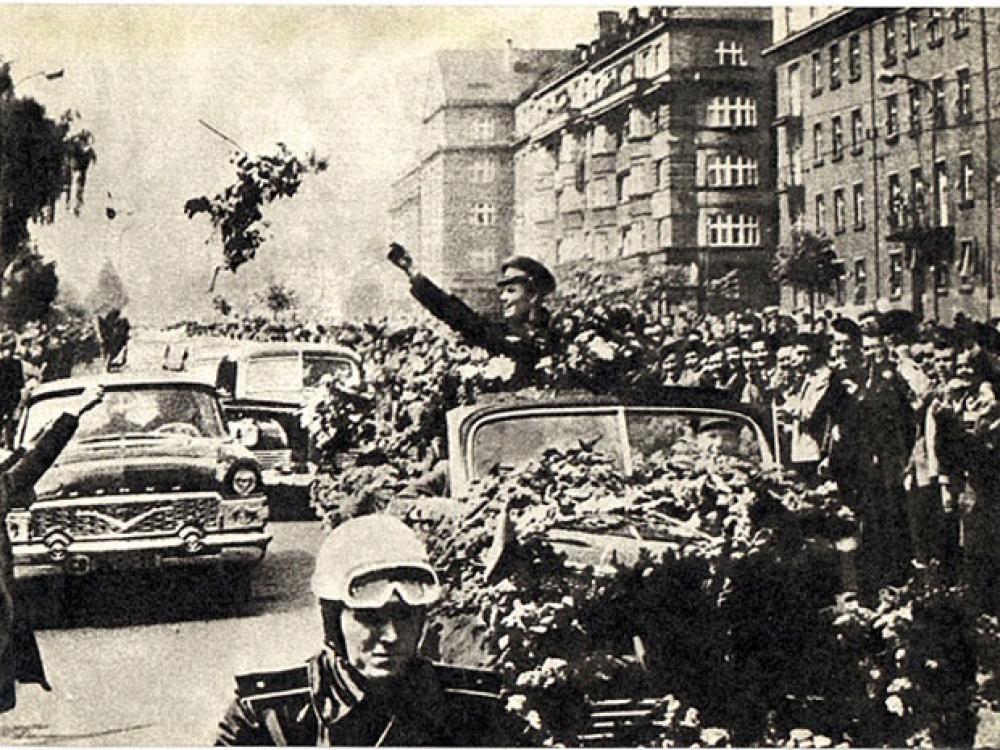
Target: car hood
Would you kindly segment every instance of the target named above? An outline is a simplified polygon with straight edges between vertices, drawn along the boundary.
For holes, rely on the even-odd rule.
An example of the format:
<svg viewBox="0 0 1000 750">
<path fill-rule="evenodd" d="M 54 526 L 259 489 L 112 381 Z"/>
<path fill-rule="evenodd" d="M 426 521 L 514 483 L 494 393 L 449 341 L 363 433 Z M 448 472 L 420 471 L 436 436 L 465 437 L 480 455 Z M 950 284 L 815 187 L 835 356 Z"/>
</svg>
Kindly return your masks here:
<svg viewBox="0 0 1000 750">
<path fill-rule="evenodd" d="M 181 491 L 218 491 L 224 470 L 241 455 L 238 447 L 214 438 L 192 438 L 184 436 L 130 436 L 71 443 L 36 485 L 35 490 L 38 500 L 83 495 Z"/>
</svg>

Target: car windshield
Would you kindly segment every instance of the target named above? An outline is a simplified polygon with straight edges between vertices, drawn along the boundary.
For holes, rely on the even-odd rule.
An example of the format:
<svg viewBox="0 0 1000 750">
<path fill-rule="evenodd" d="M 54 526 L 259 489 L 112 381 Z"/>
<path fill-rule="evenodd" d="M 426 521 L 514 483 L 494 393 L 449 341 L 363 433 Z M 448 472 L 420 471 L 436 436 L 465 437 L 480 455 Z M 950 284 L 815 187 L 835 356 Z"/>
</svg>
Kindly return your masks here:
<svg viewBox="0 0 1000 750">
<path fill-rule="evenodd" d="M 472 445 L 472 478 L 483 476 L 496 467 L 513 468 L 538 457 L 548 448 L 570 448 L 595 441 L 598 450 L 613 458 L 619 469 L 625 466 L 618 409 L 590 411 L 556 411 L 545 413 L 525 412 L 486 422 L 474 429 Z M 683 450 L 693 450 L 701 453 L 714 452 L 760 463 L 765 456 L 757 431 L 750 420 L 737 413 L 663 408 L 659 409 L 625 409 L 625 421 L 628 444 L 634 462 L 658 452 L 669 454 Z"/>
<path fill-rule="evenodd" d="M 356 365 L 347 358 L 318 354 L 306 354 L 302 358 L 297 354 L 253 358 L 247 359 L 242 373 L 244 394 L 249 398 L 269 398 L 284 399 L 301 396 L 303 389 L 317 387 L 321 378 L 326 374 L 342 376 L 349 383 L 356 384 L 360 377 Z"/>
<path fill-rule="evenodd" d="M 317 387 L 321 378 L 325 375 L 331 375 L 337 377 L 345 384 L 356 385 L 360 383 L 360 372 L 357 364 L 348 358 L 314 354 L 304 354 L 304 372 L 303 383 L 306 388 Z"/>
<path fill-rule="evenodd" d="M 213 395 L 207 391 L 177 386 L 146 386 L 127 389 L 109 388 L 102 402 L 82 416 L 74 440 L 79 441 L 124 435 L 181 434 L 193 437 L 220 437 L 224 435 L 223 424 Z M 32 443 L 40 431 L 69 408 L 76 407 L 82 390 L 75 390 L 42 397 L 30 405 L 26 416 L 22 439 Z"/>
<path fill-rule="evenodd" d="M 541 455 L 547 448 L 572 448 L 584 441 L 589 444 L 595 441 L 598 449 L 614 458 L 619 469 L 624 466 L 620 441 L 617 414 L 610 410 L 605 412 L 533 414 L 529 412 L 485 423 L 473 433 L 473 477 L 482 476 L 495 468 L 514 468 Z"/>
</svg>

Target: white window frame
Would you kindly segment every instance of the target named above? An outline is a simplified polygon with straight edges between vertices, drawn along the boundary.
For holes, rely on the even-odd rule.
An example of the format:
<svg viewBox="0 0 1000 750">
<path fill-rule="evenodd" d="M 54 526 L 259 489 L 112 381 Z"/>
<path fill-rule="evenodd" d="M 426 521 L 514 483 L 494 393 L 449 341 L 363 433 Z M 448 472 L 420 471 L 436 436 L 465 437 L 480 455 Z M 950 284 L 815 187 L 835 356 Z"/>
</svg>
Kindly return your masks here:
<svg viewBox="0 0 1000 750">
<path fill-rule="evenodd" d="M 715 50 L 719 67 L 743 67 L 748 64 L 746 58 L 743 45 L 735 40 L 720 40 Z"/>
<path fill-rule="evenodd" d="M 487 115 L 478 115 L 473 124 L 473 134 L 476 141 L 489 141 L 494 139 L 496 131 L 496 124 L 495 119 Z"/>
<path fill-rule="evenodd" d="M 960 199 L 963 204 L 972 202 L 975 198 L 975 193 L 973 183 L 975 172 L 972 151 L 964 151 L 959 156 L 960 171 L 959 178 L 959 187 Z"/>
<path fill-rule="evenodd" d="M 706 123 L 708 127 L 756 127 L 758 123 L 757 114 L 757 103 L 755 97 L 732 96 L 717 96 L 710 99 L 708 103 Z"/>
<path fill-rule="evenodd" d="M 714 152 L 707 155 L 705 165 L 704 185 L 711 188 L 720 187 L 755 187 L 759 185 L 759 165 L 758 160 L 741 154 L 723 153 Z"/>
<path fill-rule="evenodd" d="M 834 232 L 839 233 L 846 231 L 847 225 L 846 198 L 845 190 L 842 187 L 834 188 L 833 194 L 834 212 Z"/>
<path fill-rule="evenodd" d="M 474 226 L 486 227 L 487 226 L 495 226 L 497 217 L 495 204 L 490 201 L 478 201 L 473 203 L 470 209 L 470 223 Z"/>
<path fill-rule="evenodd" d="M 495 160 L 489 156 L 481 156 L 475 158 L 472 167 L 472 172 L 473 182 L 480 184 L 488 184 L 493 182 L 496 177 L 496 167 Z"/>
<path fill-rule="evenodd" d="M 857 182 L 852 185 L 852 200 L 854 215 L 854 225 L 856 229 L 865 226 L 865 207 L 864 182 Z"/>
<path fill-rule="evenodd" d="M 760 243 L 760 219 L 757 215 L 717 213 L 707 216 L 706 244 L 710 247 L 758 247 Z"/>
</svg>

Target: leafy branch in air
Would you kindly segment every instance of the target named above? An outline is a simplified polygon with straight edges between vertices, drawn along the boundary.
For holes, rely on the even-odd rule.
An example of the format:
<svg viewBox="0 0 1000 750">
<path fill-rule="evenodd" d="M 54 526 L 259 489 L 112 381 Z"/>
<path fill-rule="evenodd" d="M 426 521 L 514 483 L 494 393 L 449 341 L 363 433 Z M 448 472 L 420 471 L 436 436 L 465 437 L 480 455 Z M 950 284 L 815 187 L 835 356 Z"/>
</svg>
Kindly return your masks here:
<svg viewBox="0 0 1000 750">
<path fill-rule="evenodd" d="M 262 155 L 255 158 L 245 153 L 236 152 L 229 162 L 236 164 L 236 180 L 222 191 L 211 197 L 204 195 L 189 199 L 183 207 L 188 219 L 202 213 L 208 214 L 214 229 L 221 237 L 223 245 L 223 268 L 234 272 L 242 265 L 255 257 L 258 250 L 266 241 L 265 230 L 270 226 L 263 218 L 262 207 L 280 198 L 289 198 L 295 195 L 300 187 L 304 175 L 322 172 L 328 168 L 328 161 L 310 152 L 303 160 L 290 152 L 284 143 L 278 143 L 278 153 L 271 155 Z"/>
</svg>

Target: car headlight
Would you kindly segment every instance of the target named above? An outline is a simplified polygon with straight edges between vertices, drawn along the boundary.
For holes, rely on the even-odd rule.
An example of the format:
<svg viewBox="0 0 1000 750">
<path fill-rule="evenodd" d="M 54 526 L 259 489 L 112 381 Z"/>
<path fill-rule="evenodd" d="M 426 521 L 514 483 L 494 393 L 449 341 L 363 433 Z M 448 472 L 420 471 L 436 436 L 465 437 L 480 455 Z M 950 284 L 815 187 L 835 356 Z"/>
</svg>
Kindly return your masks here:
<svg viewBox="0 0 1000 750">
<path fill-rule="evenodd" d="M 269 514 L 266 498 L 262 497 L 250 499 L 224 500 L 220 505 L 221 527 L 225 530 L 240 528 L 257 527 L 262 525 L 268 520 Z"/>
<path fill-rule="evenodd" d="M 259 477 L 258 473 L 255 469 L 248 467 L 238 467 L 232 473 L 230 480 L 230 486 L 234 494 L 243 497 L 251 495 L 257 488 L 259 484 Z"/>
<path fill-rule="evenodd" d="M 9 539 L 11 543 L 25 542 L 30 540 L 30 524 L 31 516 L 30 511 L 11 511 L 6 518 L 6 526 Z"/>
</svg>

